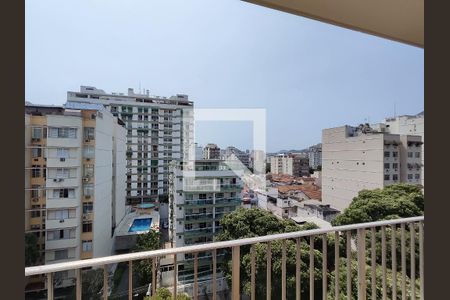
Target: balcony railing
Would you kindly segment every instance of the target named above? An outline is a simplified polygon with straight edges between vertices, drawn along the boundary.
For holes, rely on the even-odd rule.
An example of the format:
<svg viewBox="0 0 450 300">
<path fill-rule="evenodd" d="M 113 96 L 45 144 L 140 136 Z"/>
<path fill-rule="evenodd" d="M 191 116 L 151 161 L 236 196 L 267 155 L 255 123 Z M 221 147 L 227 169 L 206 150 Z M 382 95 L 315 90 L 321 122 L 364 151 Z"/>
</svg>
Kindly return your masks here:
<svg viewBox="0 0 450 300">
<path fill-rule="evenodd" d="M 74 270 L 76 275 L 75 283 L 77 299 L 81 299 L 82 287 L 81 282 L 81 269 L 90 267 L 107 269 L 107 265 L 128 262 L 129 274 L 132 274 L 133 264 L 140 260 L 151 260 L 152 275 L 151 291 L 153 295 L 157 291 L 156 268 L 159 258 L 173 256 L 177 261 L 177 254 L 194 254 L 193 298 L 197 299 L 199 295 L 199 286 L 198 265 L 199 253 L 212 252 L 212 299 L 217 299 L 217 257 L 220 251 L 231 251 L 231 266 L 232 278 L 230 287 L 232 299 L 240 299 L 241 291 L 241 251 L 250 251 L 250 271 L 251 275 L 250 298 L 255 300 L 256 276 L 261 276 L 260 272 L 256 274 L 256 244 L 267 243 L 267 262 L 265 287 L 269 297 L 275 289 L 272 284 L 281 281 L 280 298 L 287 299 L 287 276 L 295 278 L 295 289 L 288 292 L 295 292 L 296 299 L 300 299 L 302 290 L 309 294 L 309 299 L 316 299 L 314 294 L 319 280 L 322 282 L 322 299 L 328 299 L 334 289 L 335 299 L 340 299 L 342 294 L 352 290 L 352 284 L 357 290 L 357 299 L 388 299 L 388 287 L 391 299 L 397 299 L 397 295 L 403 298 L 424 299 L 424 216 L 349 225 L 293 232 L 250 238 L 193 245 L 183 247 L 133 253 L 25 268 L 25 276 L 46 275 L 48 299 L 54 299 L 54 272 Z M 281 241 L 281 279 L 277 278 L 273 282 L 272 254 L 271 245 L 276 241 Z M 294 247 L 295 257 L 289 257 L 289 261 L 295 263 L 295 269 L 287 275 L 287 245 L 288 240 Z M 336 241 L 343 241 L 343 247 L 339 242 L 334 243 L 334 250 L 327 254 L 327 242 L 329 237 L 334 237 Z M 108 298 L 108 272 L 104 271 L 103 291 L 104 299 Z M 309 265 L 301 267 L 302 254 L 308 244 Z M 173 276 L 172 290 L 176 296 L 179 282 L 176 271 Z M 132 300 L 133 292 L 132 276 L 128 276 L 128 298 Z M 302 275 L 308 278 L 309 285 L 300 287 Z M 315 260 L 316 250 L 321 250 L 321 260 Z M 334 267 L 327 266 L 327 258 L 334 261 Z M 352 276 L 352 267 L 356 265 L 357 274 Z M 388 281 L 388 275 L 400 280 Z M 340 283 L 340 278 L 345 278 L 345 285 Z M 391 253 L 386 253 L 390 242 Z M 321 279 L 316 279 L 316 274 L 322 274 Z M 316 244 L 320 239 L 322 247 Z M 334 276 L 327 277 L 332 271 Z M 345 268 L 339 267 L 344 264 Z"/>
</svg>

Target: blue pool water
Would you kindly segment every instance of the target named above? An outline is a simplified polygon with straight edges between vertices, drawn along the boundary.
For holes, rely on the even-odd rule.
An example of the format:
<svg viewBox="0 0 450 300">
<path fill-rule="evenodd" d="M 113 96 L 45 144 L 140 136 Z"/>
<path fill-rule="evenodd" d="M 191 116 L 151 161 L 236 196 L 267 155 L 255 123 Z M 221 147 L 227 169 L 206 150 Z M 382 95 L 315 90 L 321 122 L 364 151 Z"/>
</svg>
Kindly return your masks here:
<svg viewBox="0 0 450 300">
<path fill-rule="evenodd" d="M 151 225 L 152 219 L 150 218 L 144 218 L 140 219 L 135 219 L 129 229 L 128 232 L 132 232 L 147 231 L 149 230 Z"/>
<path fill-rule="evenodd" d="M 150 203 L 146 203 L 144 204 L 140 204 L 139 203 L 138 208 L 145 209 L 153 208 L 155 205 Z"/>
</svg>

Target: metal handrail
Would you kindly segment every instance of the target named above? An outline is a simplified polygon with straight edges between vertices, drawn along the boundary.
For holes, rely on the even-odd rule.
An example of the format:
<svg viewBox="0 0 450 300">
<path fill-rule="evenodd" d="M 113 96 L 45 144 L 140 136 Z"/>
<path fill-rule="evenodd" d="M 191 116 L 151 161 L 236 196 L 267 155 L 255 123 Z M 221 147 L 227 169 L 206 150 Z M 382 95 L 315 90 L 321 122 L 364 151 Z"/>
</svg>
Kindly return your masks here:
<svg viewBox="0 0 450 300">
<path fill-rule="evenodd" d="M 272 241 L 319 235 L 339 231 L 346 231 L 376 227 L 424 221 L 424 216 L 414 217 L 381 221 L 362 223 L 324 228 L 278 234 L 227 241 L 199 244 L 175 248 L 163 249 L 116 255 L 68 262 L 58 263 L 47 265 L 29 267 L 25 268 L 25 276 L 30 276 L 50 273 L 83 268 L 87 267 L 102 266 L 122 262 L 146 259 L 170 255 L 208 251 L 225 248 L 230 248 L 247 245 Z"/>
</svg>

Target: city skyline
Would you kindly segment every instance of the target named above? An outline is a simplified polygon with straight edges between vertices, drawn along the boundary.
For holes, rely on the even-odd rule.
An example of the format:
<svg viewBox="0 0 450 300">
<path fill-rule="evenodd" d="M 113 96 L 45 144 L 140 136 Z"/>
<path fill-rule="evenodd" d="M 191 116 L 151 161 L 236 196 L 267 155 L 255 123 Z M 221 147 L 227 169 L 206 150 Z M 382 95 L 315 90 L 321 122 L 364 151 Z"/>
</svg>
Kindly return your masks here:
<svg viewBox="0 0 450 300">
<path fill-rule="evenodd" d="M 149 89 L 151 94 L 169 96 L 179 93 L 188 94 L 198 108 L 265 108 L 267 112 L 267 151 L 272 152 L 284 149 L 302 149 L 321 141 L 321 129 L 347 124 L 352 125 L 367 122 L 378 122 L 393 115 L 416 114 L 423 111 L 423 49 L 413 47 L 238 1 L 215 1 L 214 7 L 206 1 L 196 1 L 188 4 L 177 1 L 158 3 L 133 2 L 128 4 L 97 1 L 60 3 L 53 1 L 43 1 L 38 4 L 26 1 L 26 101 L 45 104 L 65 104 L 67 90 L 78 90 L 80 85 L 92 85 L 110 92 L 126 92 L 128 87 Z M 209 124 L 198 130 L 200 143 L 214 142 L 220 145 L 233 145 L 241 149 L 252 149 L 248 136 L 251 128 L 246 124 L 217 126 Z"/>
</svg>

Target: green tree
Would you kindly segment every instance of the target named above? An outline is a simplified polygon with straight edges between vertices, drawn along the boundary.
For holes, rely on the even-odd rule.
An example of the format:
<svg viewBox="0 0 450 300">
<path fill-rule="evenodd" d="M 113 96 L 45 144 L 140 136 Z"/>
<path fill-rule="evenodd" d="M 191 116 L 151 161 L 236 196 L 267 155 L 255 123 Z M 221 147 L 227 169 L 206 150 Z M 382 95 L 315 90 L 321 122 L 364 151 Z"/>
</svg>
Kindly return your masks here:
<svg viewBox="0 0 450 300">
<path fill-rule="evenodd" d="M 160 248 L 160 233 L 150 229 L 149 233 L 138 235 L 137 239 L 136 244 L 133 250 L 135 252 L 148 251 L 155 250 Z M 133 269 L 135 280 L 138 285 L 145 285 L 151 282 L 152 274 L 152 262 L 149 260 L 141 260 L 133 262 Z"/>
<path fill-rule="evenodd" d="M 279 233 L 305 230 L 318 228 L 315 224 L 307 224 L 300 226 L 291 220 L 280 220 L 269 212 L 257 208 L 247 209 L 240 208 L 235 211 L 223 217 L 221 221 L 222 231 L 217 237 L 220 241 L 260 236 Z M 266 276 L 268 247 L 267 243 L 255 245 L 255 256 L 256 282 L 255 289 L 257 299 L 262 298 L 266 295 Z M 272 287 L 271 296 L 275 299 L 281 297 L 282 241 L 271 241 Z M 287 294 L 288 298 L 295 297 L 296 241 L 288 240 L 286 242 Z M 240 251 L 241 253 L 241 288 L 244 294 L 250 295 L 251 288 L 251 255 L 249 246 L 242 246 Z M 314 243 L 314 257 L 315 275 L 314 277 L 316 293 L 320 295 L 322 275 L 322 254 L 320 250 L 322 246 L 322 242 L 321 238 L 315 238 Z M 301 265 L 303 271 L 309 269 L 309 237 L 301 240 Z M 225 263 L 221 266 L 229 283 L 231 283 L 232 272 L 231 271 L 231 257 L 229 251 L 225 258 Z M 308 297 L 309 281 L 309 273 L 305 271 L 301 278 L 301 292 L 303 297 Z M 334 247 L 332 242 L 328 247 Z M 330 248 L 329 253 L 333 253 Z"/>
<path fill-rule="evenodd" d="M 39 252 L 36 235 L 35 235 L 31 233 L 26 233 L 25 236 L 25 264 L 27 267 L 36 264 L 37 261 L 39 256 Z"/>
<path fill-rule="evenodd" d="M 171 300 L 172 298 L 172 293 L 166 288 L 158 288 L 155 295 L 151 297 L 148 296 L 143 299 L 145 300 Z M 190 298 L 186 293 L 178 293 L 176 299 L 179 300 L 191 300 L 191 296 Z"/>
<path fill-rule="evenodd" d="M 364 190 L 360 191 L 357 197 L 355 197 L 347 209 L 341 214 L 332 221 L 333 226 L 376 221 L 390 219 L 403 218 L 423 215 L 424 211 L 424 197 L 420 186 L 405 184 L 395 184 L 382 188 L 384 189 Z"/>
</svg>

